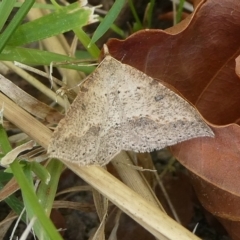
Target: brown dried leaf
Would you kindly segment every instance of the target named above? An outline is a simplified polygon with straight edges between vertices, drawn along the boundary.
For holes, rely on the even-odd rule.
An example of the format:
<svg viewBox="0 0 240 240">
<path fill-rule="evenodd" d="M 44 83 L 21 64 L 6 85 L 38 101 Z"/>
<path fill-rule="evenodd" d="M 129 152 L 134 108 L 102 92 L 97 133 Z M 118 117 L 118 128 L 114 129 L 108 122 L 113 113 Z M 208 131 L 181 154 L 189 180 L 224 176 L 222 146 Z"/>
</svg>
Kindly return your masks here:
<svg viewBox="0 0 240 240">
<path fill-rule="evenodd" d="M 154 78 L 163 80 L 173 86 L 182 93 L 184 97 L 191 101 L 205 118 L 212 124 L 222 125 L 230 124 L 222 127 L 212 126 L 216 135 L 214 139 L 206 138 L 193 139 L 176 145 L 172 149 L 175 155 L 198 179 L 193 183 L 203 205 L 210 211 L 218 216 L 224 217 L 225 225 L 228 229 L 230 234 L 236 239 L 237 233 L 231 233 L 229 220 L 238 226 L 239 216 L 239 199 L 240 190 L 238 182 L 240 165 L 239 161 L 240 157 L 240 126 L 232 123 L 240 123 L 240 81 L 235 72 L 235 58 L 240 55 L 239 43 L 240 39 L 240 2 L 236 0 L 223 1 L 209 0 L 201 3 L 186 28 L 177 29 L 170 34 L 160 30 L 144 30 L 133 35 L 124 41 L 112 40 L 108 42 L 109 51 L 112 56 L 144 72 Z M 239 73 L 239 64 L 237 59 L 236 73 Z"/>
<path fill-rule="evenodd" d="M 19 189 L 19 186 L 15 179 L 16 178 L 13 178 L 1 189 L 0 194 L 0 201 L 2 201 L 11 195 Z"/>
<path fill-rule="evenodd" d="M 15 213 L 11 212 L 10 212 L 6 218 L 0 222 L 0 239 L 4 239 L 4 237 L 7 232 L 9 228 L 13 222 L 18 216 Z"/>
<path fill-rule="evenodd" d="M 87 212 L 91 212 L 95 210 L 95 208 L 93 204 L 83 203 L 68 201 L 58 200 L 60 201 L 54 201 L 53 206 L 53 208 L 65 208 L 77 210 Z"/>
</svg>

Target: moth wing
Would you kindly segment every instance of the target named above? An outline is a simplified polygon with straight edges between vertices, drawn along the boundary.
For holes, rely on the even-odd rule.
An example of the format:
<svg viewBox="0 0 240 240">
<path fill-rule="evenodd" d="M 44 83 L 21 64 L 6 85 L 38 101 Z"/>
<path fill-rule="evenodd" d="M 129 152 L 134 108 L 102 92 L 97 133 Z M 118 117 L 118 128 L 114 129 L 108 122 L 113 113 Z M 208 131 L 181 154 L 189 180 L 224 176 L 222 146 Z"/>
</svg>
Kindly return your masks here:
<svg viewBox="0 0 240 240">
<path fill-rule="evenodd" d="M 124 81 L 121 81 L 121 87 L 122 91 L 119 95 L 121 103 L 121 107 L 125 117 L 124 121 L 122 121 L 122 127 L 124 130 L 122 149 L 143 152 L 156 150 L 196 137 L 209 136 L 213 136 L 213 132 L 206 124 L 196 109 L 180 96 L 159 82 L 134 68 L 124 64 L 122 65 L 124 74 Z"/>
<path fill-rule="evenodd" d="M 67 112 L 65 118 L 60 121 L 52 136 L 48 150 L 49 156 L 69 161 L 77 162 L 81 165 L 85 165 L 96 164 L 101 165 L 106 164 L 102 156 L 103 154 L 103 149 L 99 149 L 102 136 L 104 136 L 107 130 L 106 127 L 109 123 L 106 122 L 109 120 L 108 113 L 109 115 L 108 104 L 108 95 L 106 92 L 108 81 L 114 73 L 114 66 L 109 67 L 109 59 L 105 59 L 100 65 L 85 81 L 82 85 L 76 98 Z M 116 151 L 120 151 L 119 146 Z"/>
</svg>

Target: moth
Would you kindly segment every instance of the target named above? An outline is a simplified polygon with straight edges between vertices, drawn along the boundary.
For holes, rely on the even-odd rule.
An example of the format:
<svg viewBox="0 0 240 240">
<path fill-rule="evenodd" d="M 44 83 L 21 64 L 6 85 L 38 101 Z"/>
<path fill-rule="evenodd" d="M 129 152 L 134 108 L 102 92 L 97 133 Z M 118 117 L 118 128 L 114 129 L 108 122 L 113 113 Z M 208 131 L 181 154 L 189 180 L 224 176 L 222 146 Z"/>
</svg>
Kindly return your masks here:
<svg viewBox="0 0 240 240">
<path fill-rule="evenodd" d="M 115 59 L 106 51 L 106 56 L 93 73 L 89 75 L 82 85 L 76 98 L 67 112 L 65 117 L 59 123 L 52 136 L 48 151 L 49 156 L 67 161 L 75 162 L 80 165 L 104 165 L 108 163 L 122 150 L 141 152 L 148 152 L 161 149 L 168 146 L 193 138 L 206 136 L 213 137 L 214 135 L 209 126 L 205 123 L 197 110 L 190 104 L 180 96 L 165 86 L 161 83 L 142 72 L 128 65 L 122 63 Z"/>
</svg>

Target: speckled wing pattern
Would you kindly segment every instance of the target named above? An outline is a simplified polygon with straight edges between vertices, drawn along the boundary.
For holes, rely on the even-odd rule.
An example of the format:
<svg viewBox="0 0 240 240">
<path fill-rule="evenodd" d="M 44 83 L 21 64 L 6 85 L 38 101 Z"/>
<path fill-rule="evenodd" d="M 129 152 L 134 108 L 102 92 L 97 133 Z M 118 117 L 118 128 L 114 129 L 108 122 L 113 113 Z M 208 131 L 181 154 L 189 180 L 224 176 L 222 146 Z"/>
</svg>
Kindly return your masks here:
<svg viewBox="0 0 240 240">
<path fill-rule="evenodd" d="M 186 101 L 178 95 L 157 81 L 138 70 L 128 65 L 121 63 L 108 54 L 98 67 L 85 81 L 81 86 L 80 91 L 78 95 L 68 111 L 64 119 L 61 120 L 54 132 L 48 150 L 49 156 L 61 159 L 67 161 L 72 161 L 82 165 L 105 165 L 122 150 L 131 150 L 137 152 L 147 152 L 160 149 L 193 138 L 205 136 L 213 136 L 213 132 L 205 123 L 198 112 Z"/>
</svg>

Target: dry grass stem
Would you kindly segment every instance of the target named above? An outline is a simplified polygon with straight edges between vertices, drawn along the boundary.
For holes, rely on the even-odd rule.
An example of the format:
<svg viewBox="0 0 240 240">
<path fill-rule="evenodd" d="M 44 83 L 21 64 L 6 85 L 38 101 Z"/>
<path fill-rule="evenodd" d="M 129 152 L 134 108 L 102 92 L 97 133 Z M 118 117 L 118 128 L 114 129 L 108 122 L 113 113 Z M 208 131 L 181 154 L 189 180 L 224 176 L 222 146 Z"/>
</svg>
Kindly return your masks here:
<svg viewBox="0 0 240 240">
<path fill-rule="evenodd" d="M 171 239 L 186 240 L 199 240 L 199 238 L 180 225 L 161 211 L 153 204 L 146 200 L 112 175 L 101 167 L 96 166 L 80 167 L 75 163 L 64 161 L 64 164 L 79 176 L 91 185 L 98 191 L 109 199 L 113 203 L 130 216 L 150 232 L 157 238 L 163 240 Z M 4 117 L 5 117 L 42 146 L 46 149 L 48 147 L 52 133 L 49 129 L 2 94 L 0 94 L 0 104 L 4 102 Z"/>
</svg>

